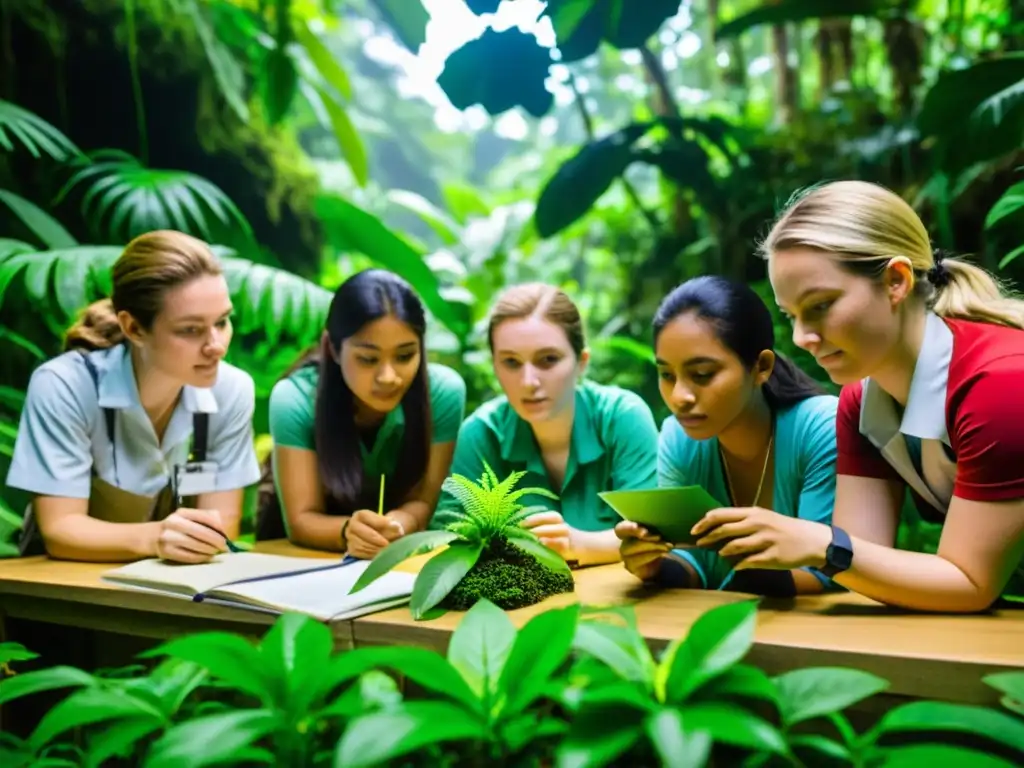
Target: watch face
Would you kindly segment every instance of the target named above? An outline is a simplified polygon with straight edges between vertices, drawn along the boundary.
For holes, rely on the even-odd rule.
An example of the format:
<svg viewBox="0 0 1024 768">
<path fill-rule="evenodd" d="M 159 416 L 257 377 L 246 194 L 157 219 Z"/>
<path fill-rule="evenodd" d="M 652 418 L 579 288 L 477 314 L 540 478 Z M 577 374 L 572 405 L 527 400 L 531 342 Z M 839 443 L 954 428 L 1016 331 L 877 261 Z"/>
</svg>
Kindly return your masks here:
<svg viewBox="0 0 1024 768">
<path fill-rule="evenodd" d="M 852 551 L 848 549 L 832 546 L 830 546 L 827 551 L 826 558 L 829 564 L 836 568 L 844 570 L 850 567 L 852 563 Z"/>
</svg>

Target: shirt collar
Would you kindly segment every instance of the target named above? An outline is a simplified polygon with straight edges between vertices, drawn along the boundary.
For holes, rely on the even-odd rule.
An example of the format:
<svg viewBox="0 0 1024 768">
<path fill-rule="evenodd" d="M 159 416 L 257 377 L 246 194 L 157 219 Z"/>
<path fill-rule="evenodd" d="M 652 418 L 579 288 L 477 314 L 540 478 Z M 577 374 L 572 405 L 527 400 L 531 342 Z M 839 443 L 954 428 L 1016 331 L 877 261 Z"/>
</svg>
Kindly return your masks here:
<svg viewBox="0 0 1024 768">
<path fill-rule="evenodd" d="M 937 439 L 949 444 L 946 422 L 946 395 L 949 368 L 953 349 L 953 334 L 944 321 L 930 311 L 926 317 L 925 331 L 909 389 L 907 405 L 900 420 L 894 399 L 869 378 L 864 381 L 861 426 L 862 433 L 881 439 L 884 443 L 898 431 L 906 435 L 926 439 Z"/>
<path fill-rule="evenodd" d="M 141 406 L 136 380 L 127 344 L 119 344 L 107 351 L 101 365 L 97 365 L 98 381 L 98 403 L 101 408 L 118 409 L 122 410 Z M 187 411 L 192 412 L 217 413 L 218 404 L 211 388 L 197 388 L 185 384 L 179 404 Z"/>
<path fill-rule="evenodd" d="M 594 414 L 583 392 L 584 385 L 576 388 L 573 427 L 571 438 L 570 456 L 577 464 L 582 465 L 595 461 L 603 455 L 605 450 L 598 437 Z M 501 449 L 502 458 L 507 461 L 518 462 L 527 462 L 538 454 L 536 442 L 529 423 L 519 417 L 509 405 L 509 420 L 502 436 Z"/>
</svg>

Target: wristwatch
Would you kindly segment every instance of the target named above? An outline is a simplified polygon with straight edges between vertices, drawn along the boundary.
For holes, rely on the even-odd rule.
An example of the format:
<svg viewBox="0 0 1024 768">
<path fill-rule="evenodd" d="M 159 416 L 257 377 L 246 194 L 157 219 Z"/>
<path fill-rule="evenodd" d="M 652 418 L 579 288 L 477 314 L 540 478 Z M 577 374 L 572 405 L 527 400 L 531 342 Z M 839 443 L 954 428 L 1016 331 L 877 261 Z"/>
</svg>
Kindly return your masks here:
<svg viewBox="0 0 1024 768">
<path fill-rule="evenodd" d="M 825 555 L 826 565 L 818 570 L 827 577 L 831 577 L 850 568 L 853 557 L 852 543 L 850 537 L 843 529 L 836 526 L 831 526 L 832 538 Z"/>
</svg>

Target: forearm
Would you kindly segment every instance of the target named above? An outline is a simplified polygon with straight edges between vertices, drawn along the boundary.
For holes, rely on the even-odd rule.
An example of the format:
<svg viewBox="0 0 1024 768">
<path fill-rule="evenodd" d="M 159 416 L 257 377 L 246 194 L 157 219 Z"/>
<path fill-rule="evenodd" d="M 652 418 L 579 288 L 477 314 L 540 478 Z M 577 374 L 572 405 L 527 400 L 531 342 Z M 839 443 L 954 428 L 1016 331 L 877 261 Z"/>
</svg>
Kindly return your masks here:
<svg viewBox="0 0 1024 768">
<path fill-rule="evenodd" d="M 593 532 L 576 530 L 574 535 L 573 548 L 576 559 L 580 566 L 591 566 L 621 561 L 620 547 L 621 543 L 613 530 Z"/>
<path fill-rule="evenodd" d="M 402 525 L 405 534 L 426 530 L 430 522 L 432 511 L 431 506 L 426 502 L 414 499 L 387 513 L 387 517 L 394 519 Z"/>
<path fill-rule="evenodd" d="M 339 552 L 343 550 L 343 543 L 341 535 L 342 527 L 351 516 L 329 515 L 321 512 L 309 510 L 295 515 L 289 521 L 290 534 L 289 539 L 295 544 L 313 549 Z"/>
<path fill-rule="evenodd" d="M 96 562 L 123 562 L 157 556 L 157 541 L 160 531 L 160 522 L 132 523 L 122 523 L 108 522 L 84 515 L 62 517 L 49 531 L 40 530 L 48 555 L 54 559 Z"/>
<path fill-rule="evenodd" d="M 851 536 L 854 555 L 851 568 L 833 577 L 834 581 L 850 590 L 883 603 L 915 610 L 950 612 L 972 612 L 985 610 L 997 596 L 988 595 L 953 563 L 937 555 L 900 550 L 880 545 Z M 819 562 L 811 564 L 815 567 L 824 566 L 823 554 Z"/>
</svg>

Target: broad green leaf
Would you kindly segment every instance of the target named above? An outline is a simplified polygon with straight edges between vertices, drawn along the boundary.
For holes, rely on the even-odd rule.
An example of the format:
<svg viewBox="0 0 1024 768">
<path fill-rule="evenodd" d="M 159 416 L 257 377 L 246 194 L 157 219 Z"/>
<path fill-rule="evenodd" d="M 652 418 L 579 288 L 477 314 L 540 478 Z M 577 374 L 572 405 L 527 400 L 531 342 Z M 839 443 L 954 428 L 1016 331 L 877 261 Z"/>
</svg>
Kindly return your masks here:
<svg viewBox="0 0 1024 768">
<path fill-rule="evenodd" d="M 717 607 L 706 612 L 695 621 L 682 644 L 672 645 L 659 666 L 659 671 L 667 666 L 669 670 L 664 689 L 665 700 L 671 702 L 681 702 L 698 687 L 742 660 L 752 644 L 757 620 L 757 600 L 747 600 Z"/>
<path fill-rule="evenodd" d="M 400 538 L 390 544 L 373 558 L 369 565 L 350 590 L 350 594 L 355 594 L 406 560 L 414 556 L 425 553 L 459 538 L 457 534 L 447 531 L 427 530 L 413 533 Z"/>
<path fill-rule="evenodd" d="M 711 751 L 712 741 L 710 734 L 704 731 L 689 729 L 679 710 L 674 708 L 661 708 L 645 720 L 645 730 L 661 761 L 661 765 L 667 768 L 700 768 L 706 764 Z"/>
<path fill-rule="evenodd" d="M 419 194 L 406 190 L 390 190 L 385 194 L 389 202 L 415 214 L 425 222 L 441 239 L 446 245 L 453 245 L 459 242 L 462 235 L 458 223 L 428 200 Z"/>
<path fill-rule="evenodd" d="M 478 103 L 491 115 L 498 115 L 518 106 L 534 117 L 540 118 L 550 110 L 554 102 L 553 94 L 544 86 L 552 60 L 550 49 L 541 46 L 534 35 L 513 27 L 500 31 L 488 26 L 478 38 L 469 41 L 449 55 L 437 81 L 454 107 L 462 111 Z"/>
<path fill-rule="evenodd" d="M 502 672 L 516 641 L 516 630 L 507 613 L 486 599 L 481 599 L 467 612 L 450 639 L 447 654 L 448 661 L 462 676 L 473 691 L 486 702 L 488 711 L 502 676 Z"/>
<path fill-rule="evenodd" d="M 1024 182 L 1019 182 L 1009 188 L 996 202 L 987 214 L 984 225 L 985 229 L 990 229 L 1000 221 L 1024 208 Z"/>
<path fill-rule="evenodd" d="M 620 354 L 641 362 L 654 364 L 655 360 L 655 354 L 653 348 L 649 345 L 624 336 L 612 336 L 610 337 L 600 337 L 593 340 L 589 345 L 592 353 L 597 352 L 609 355 Z"/>
<path fill-rule="evenodd" d="M 485 724 L 475 715 L 456 705 L 441 701 L 412 701 L 395 710 L 377 712 L 362 716 L 349 724 L 338 744 L 334 762 L 335 768 L 358 768 L 382 765 L 429 745 L 455 741 L 473 744 L 486 741 L 488 734 Z"/>
<path fill-rule="evenodd" d="M 764 25 L 776 25 L 825 18 L 835 18 L 856 16 L 877 17 L 885 11 L 894 9 L 896 4 L 893 0 L 831 0 L 825 5 L 816 0 L 780 0 L 774 3 L 764 0 L 760 0 L 760 6 L 731 20 L 718 26 L 715 37 L 718 41 L 737 36 L 750 29 Z"/>
<path fill-rule="evenodd" d="M 642 734 L 642 725 L 648 711 L 643 705 L 637 706 L 637 702 L 646 702 L 633 685 L 621 688 L 631 688 L 635 701 L 613 700 L 588 702 L 572 719 L 568 736 L 561 742 L 556 752 L 556 765 L 560 768 L 583 768 L 607 766 L 636 744 Z"/>
<path fill-rule="evenodd" d="M 272 126 L 280 124 L 288 113 L 297 90 L 298 76 L 295 64 L 286 48 L 277 45 L 266 54 L 260 71 L 261 76 L 259 81 L 261 98 L 265 109 L 268 123 Z"/>
<path fill-rule="evenodd" d="M 367 671 L 375 669 L 389 669 L 407 677 L 416 684 L 452 699 L 471 711 L 478 711 L 480 707 L 479 699 L 460 674 L 445 658 L 432 651 L 419 647 L 383 646 L 361 648 L 334 656 L 324 674 L 338 682 L 357 677 Z"/>
<path fill-rule="evenodd" d="M 0 203 L 5 204 L 18 219 L 48 248 L 52 249 L 73 247 L 77 245 L 77 241 L 59 222 L 36 205 L 28 200 L 8 190 L 0 189 Z"/>
<path fill-rule="evenodd" d="M 1005 694 L 1000 701 L 1003 706 L 1019 714 L 1024 715 L 1024 672 L 1006 672 L 988 675 L 982 678 L 983 682 Z M 0 658 L 2 658 L 2 646 L 0 646 Z"/>
<path fill-rule="evenodd" d="M 665 21 L 679 12 L 681 0 L 647 0 L 641 4 L 627 0 L 605 0 L 601 3 L 590 0 L 549 0 L 544 14 L 550 16 L 563 62 L 578 61 L 595 53 L 603 39 L 618 49 L 636 48 L 642 45 L 661 28 Z"/>
<path fill-rule="evenodd" d="M 1021 764 L 1006 760 L 997 756 L 959 746 L 932 744 L 914 744 L 886 750 L 882 759 L 874 764 L 882 768 L 950 768 L 961 766 L 972 768 L 1011 768 Z"/>
<path fill-rule="evenodd" d="M 331 680 L 322 673 L 332 654 L 333 640 L 330 629 L 322 623 L 306 615 L 288 613 L 279 618 L 262 640 L 260 649 L 267 681 L 278 693 L 276 701 L 278 707 L 287 711 L 292 717 L 299 718 L 306 714 L 306 709 L 324 693 L 324 687 L 331 684 Z"/>
<path fill-rule="evenodd" d="M 826 737 L 812 734 L 799 734 L 789 736 L 790 750 L 809 751 L 833 760 L 837 760 L 844 763 L 852 761 L 852 756 L 849 749 L 842 744 Z M 818 758 L 805 761 L 805 765 L 815 765 Z"/>
<path fill-rule="evenodd" d="M 153 744 L 145 762 L 146 768 L 202 768 L 209 765 L 220 764 L 232 759 L 243 749 L 253 744 L 271 733 L 280 725 L 275 713 L 265 709 L 231 711 L 187 721 L 171 728 Z"/>
<path fill-rule="evenodd" d="M 633 144 L 649 129 L 650 124 L 633 124 L 604 137 L 584 144 L 574 156 L 564 163 L 544 185 L 537 200 L 534 221 L 538 235 L 543 239 L 553 236 L 584 216 L 634 159 Z"/>
<path fill-rule="evenodd" d="M 915 701 L 890 710 L 872 730 L 875 742 L 884 736 L 896 733 L 920 732 L 934 732 L 946 734 L 970 734 L 983 737 L 1006 746 L 1011 750 L 1024 754 L 1024 721 L 995 709 L 979 706 L 933 701 Z"/>
<path fill-rule="evenodd" d="M 117 688 L 102 688 L 89 686 L 76 691 L 49 710 L 35 728 L 29 740 L 33 748 L 38 750 L 59 735 L 75 728 L 114 720 L 129 719 L 148 719 L 157 725 L 167 722 L 162 712 L 150 703 Z"/>
<path fill-rule="evenodd" d="M 513 645 L 501 673 L 499 688 L 505 697 L 502 715 L 506 716 L 519 713 L 531 704 L 547 687 L 551 678 L 565 663 L 571 651 L 579 615 L 579 605 L 573 605 L 565 608 L 548 610 L 534 617 L 518 631 Z"/>
<path fill-rule="evenodd" d="M 515 546 L 533 557 L 543 565 L 556 572 L 562 572 L 571 574 L 571 570 L 562 556 L 554 550 L 540 542 L 536 535 L 526 529 L 512 528 L 506 531 L 508 541 Z"/>
<path fill-rule="evenodd" d="M 151 697 L 165 717 L 171 719 L 177 714 L 180 707 L 192 692 L 208 679 L 208 671 L 200 665 L 191 662 L 173 658 L 169 658 L 159 664 L 149 675 L 139 678 L 134 678 L 124 681 L 125 689 L 136 695 Z"/>
<path fill-rule="evenodd" d="M 253 644 L 240 636 L 224 632 L 205 632 L 178 637 L 139 654 L 141 658 L 166 656 L 196 663 L 209 671 L 211 677 L 224 681 L 241 691 L 252 694 L 268 705 L 274 701 L 275 690 L 273 677 L 267 673 L 263 656 Z"/>
<path fill-rule="evenodd" d="M 682 711 L 683 722 L 688 731 L 705 731 L 711 735 L 715 741 L 757 751 L 786 754 L 788 750 L 784 737 L 775 727 L 748 711 L 734 705 L 715 703 L 701 703 L 685 707 Z"/>
<path fill-rule="evenodd" d="M 108 724 L 88 737 L 86 753 L 86 768 L 99 768 L 113 757 L 128 757 L 139 742 L 166 724 L 149 716 L 141 717 L 129 717 L 112 724 Z"/>
<path fill-rule="evenodd" d="M 403 45 L 415 54 L 426 40 L 426 27 L 431 17 L 423 4 L 422 0 L 369 0 L 378 11 L 385 22 L 389 25 Z"/>
<path fill-rule="evenodd" d="M 424 614 L 442 601 L 478 561 L 483 548 L 482 542 L 453 541 L 446 549 L 428 560 L 417 575 L 410 600 L 410 609 L 414 619 L 420 620 Z"/>
<path fill-rule="evenodd" d="M 20 661 L 38 658 L 39 654 L 31 651 L 26 648 L 20 643 L 9 641 L 4 642 L 0 642 L 0 665 Z M 16 528 L 21 526 L 22 520 L 14 516 L 5 509 L 0 508 L 0 520 Z M 13 520 L 7 519 L 8 514 L 16 518 Z"/>
<path fill-rule="evenodd" d="M 1024 252 L 1024 244 L 1015 248 L 1003 257 L 998 264 L 998 268 L 1002 269 L 1015 260 Z"/>
<path fill-rule="evenodd" d="M 459 337 L 469 332 L 468 317 L 441 296 L 438 280 L 425 263 L 422 255 L 384 225 L 380 219 L 342 199 L 331 195 L 319 195 L 315 207 L 330 242 L 338 249 L 362 253 L 381 266 L 398 274 L 408 281 L 421 297 L 433 316 Z"/>
<path fill-rule="evenodd" d="M 650 685 L 654 666 L 654 662 L 646 645 L 639 649 L 634 641 L 635 630 L 601 621 L 592 621 L 588 620 L 579 622 L 573 644 L 576 649 L 597 658 L 627 681 Z"/>
<path fill-rule="evenodd" d="M 729 697 L 751 698 L 767 701 L 780 707 L 779 690 L 770 678 L 759 668 L 747 665 L 738 664 L 722 674 L 715 677 L 693 692 L 693 696 L 701 700 Z"/>
<path fill-rule="evenodd" d="M 369 170 L 367 153 L 364 145 L 345 109 L 333 96 L 321 89 L 320 94 L 342 154 L 350 168 L 354 178 L 360 187 L 365 187 L 369 177 Z"/>
<path fill-rule="evenodd" d="M 16 139 L 33 157 L 38 159 L 45 155 L 61 163 L 82 154 L 76 145 L 55 127 L 35 114 L 9 101 L 0 99 L 0 148 L 8 152 L 15 152 L 15 146 L 11 138 Z"/>
<path fill-rule="evenodd" d="M 855 669 L 836 667 L 813 667 L 794 670 L 775 677 L 774 681 L 779 691 L 780 707 L 784 723 L 787 728 L 803 721 L 841 711 L 888 688 L 889 682 L 877 676 Z"/>
<path fill-rule="evenodd" d="M 190 0 L 183 4 L 181 11 L 188 16 L 201 43 L 207 60 L 222 95 L 235 114 L 243 123 L 247 123 L 250 117 L 245 90 L 245 72 L 240 62 L 236 60 L 228 48 L 216 36 L 199 0 Z"/>
<path fill-rule="evenodd" d="M 377 670 L 370 670 L 360 675 L 356 683 L 350 686 L 330 704 L 317 713 L 317 718 L 330 717 L 340 717 L 347 720 L 365 712 L 380 709 L 393 709 L 402 702 L 402 694 L 393 678 L 384 672 Z"/>
<path fill-rule="evenodd" d="M 310 29 L 307 22 L 298 19 L 292 26 L 299 43 L 304 47 L 309 58 L 325 81 L 332 86 L 340 97 L 346 100 L 352 100 L 352 86 L 348 75 L 335 56 L 317 34 Z"/>
<path fill-rule="evenodd" d="M 23 673 L 0 680 L 0 705 L 31 694 L 63 688 L 89 686 L 96 683 L 96 678 L 89 674 L 77 668 L 66 666 L 57 666 Z"/>
</svg>

